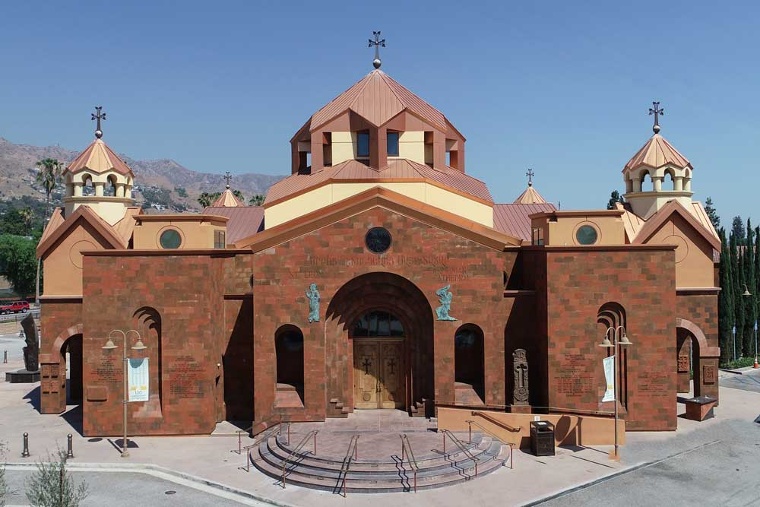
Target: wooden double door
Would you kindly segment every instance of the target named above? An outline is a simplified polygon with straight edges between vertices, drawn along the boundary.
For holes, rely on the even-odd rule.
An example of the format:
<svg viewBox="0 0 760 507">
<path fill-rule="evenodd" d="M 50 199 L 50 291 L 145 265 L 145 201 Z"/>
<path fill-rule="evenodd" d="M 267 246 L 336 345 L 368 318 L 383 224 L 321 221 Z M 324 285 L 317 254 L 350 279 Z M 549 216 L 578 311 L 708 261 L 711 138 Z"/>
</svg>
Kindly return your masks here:
<svg viewBox="0 0 760 507">
<path fill-rule="evenodd" d="M 405 384 L 406 378 L 404 365 L 403 340 L 390 338 L 379 339 L 356 338 L 354 342 L 354 406 L 358 409 L 396 408 L 405 409 Z"/>
</svg>

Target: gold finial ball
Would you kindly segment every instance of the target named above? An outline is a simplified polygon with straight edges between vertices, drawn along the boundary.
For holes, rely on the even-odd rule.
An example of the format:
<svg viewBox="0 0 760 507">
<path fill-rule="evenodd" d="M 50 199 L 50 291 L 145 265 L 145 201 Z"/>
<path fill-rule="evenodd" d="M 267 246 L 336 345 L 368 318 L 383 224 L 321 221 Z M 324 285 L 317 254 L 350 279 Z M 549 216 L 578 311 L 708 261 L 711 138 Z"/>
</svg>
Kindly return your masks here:
<svg viewBox="0 0 760 507">
<path fill-rule="evenodd" d="M 95 133 L 96 138 L 98 139 L 102 138 L 103 134 L 104 133 L 100 130 L 96 130 Z"/>
<path fill-rule="evenodd" d="M 657 124 L 656 123 L 653 127 L 653 130 L 655 134 L 658 134 L 660 131 L 661 130 L 659 125 Z"/>
<path fill-rule="evenodd" d="M 379 69 L 381 65 L 381 61 L 379 58 L 375 58 L 373 61 L 373 65 L 375 69 Z"/>
</svg>

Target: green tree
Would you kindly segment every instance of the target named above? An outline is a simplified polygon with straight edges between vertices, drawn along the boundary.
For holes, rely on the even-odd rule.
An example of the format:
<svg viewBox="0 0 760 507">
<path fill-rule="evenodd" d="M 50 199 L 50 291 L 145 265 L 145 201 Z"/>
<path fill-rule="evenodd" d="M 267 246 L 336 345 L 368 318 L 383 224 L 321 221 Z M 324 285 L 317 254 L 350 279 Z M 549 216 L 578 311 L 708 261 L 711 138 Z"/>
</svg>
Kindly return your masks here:
<svg viewBox="0 0 760 507">
<path fill-rule="evenodd" d="M 178 197 L 187 198 L 188 196 L 186 189 L 183 187 L 175 187 L 175 192 L 180 196 Z"/>
<path fill-rule="evenodd" d="M 210 193 L 204 192 L 200 194 L 197 200 L 198 202 L 203 208 L 211 206 L 211 204 L 219 198 L 221 194 L 220 192 Z"/>
<path fill-rule="evenodd" d="M 252 206 L 260 206 L 264 203 L 265 199 L 265 196 L 261 194 L 255 194 L 249 199 L 248 204 Z"/>
<path fill-rule="evenodd" d="M 0 218 L 0 233 L 5 234 L 9 234 L 21 236 L 28 236 L 32 235 L 31 219 L 33 219 L 33 214 L 27 206 L 23 208 L 14 208 L 6 211 Z"/>
<path fill-rule="evenodd" d="M 707 197 L 705 201 L 705 211 L 712 224 L 716 231 L 720 228 L 720 219 L 714 206 L 711 197 Z"/>
<path fill-rule="evenodd" d="M 26 496 L 32 506 L 37 507 L 77 507 L 83 499 L 87 497 L 88 491 L 87 483 L 83 481 L 77 484 L 66 469 L 67 459 L 67 454 L 65 450 L 59 448 L 56 457 L 48 455 L 48 462 L 41 461 L 37 463 L 37 470 L 31 474 L 26 484 Z"/>
<path fill-rule="evenodd" d="M 745 239 L 746 233 L 743 222 L 741 216 L 737 216 L 733 218 L 732 224 L 731 237 L 733 237 L 738 245 L 743 245 Z"/>
<path fill-rule="evenodd" d="M 241 191 L 236 189 L 232 191 L 233 195 L 239 199 L 240 201 L 244 203 L 245 201 L 245 199 Z"/>
<path fill-rule="evenodd" d="M 721 251 L 719 272 L 721 292 L 719 294 L 719 344 L 721 351 L 721 363 L 726 365 L 732 358 L 732 328 L 734 324 L 734 303 L 732 286 L 731 259 L 728 241 L 726 238 L 726 232 L 724 228 L 719 228 L 719 236 L 721 240 Z"/>
<path fill-rule="evenodd" d="M 756 320 L 756 310 L 755 271 L 754 267 L 755 265 L 753 252 L 755 243 L 750 218 L 747 222 L 745 246 L 743 252 L 744 261 L 745 285 L 742 289 L 743 295 L 747 290 L 751 295 L 744 295 L 743 300 L 744 311 L 745 317 L 744 324 L 742 348 L 742 357 L 748 357 L 753 355 L 754 339 L 754 328 Z"/>
<path fill-rule="evenodd" d="M 44 188 L 46 195 L 46 221 L 50 214 L 50 197 L 56 186 L 59 184 L 63 168 L 63 164 L 56 159 L 52 158 L 46 158 L 37 162 L 36 165 L 39 169 L 36 179 Z"/>
<path fill-rule="evenodd" d="M 743 274 L 741 269 L 740 260 L 741 256 L 738 253 L 738 248 L 736 235 L 732 232 L 729 238 L 729 261 L 731 264 L 731 284 L 732 298 L 734 302 L 734 320 L 732 329 L 734 334 L 732 338 L 732 359 L 736 359 L 741 351 L 742 335 L 741 337 L 744 321 L 744 313 L 741 301 L 743 290 Z M 739 348 L 735 349 L 738 342 Z"/>
<path fill-rule="evenodd" d="M 616 202 L 617 203 L 624 203 L 624 200 L 620 194 L 619 191 L 615 190 L 611 192 L 610 198 L 607 204 L 607 210 L 611 210 L 615 209 Z"/>
<path fill-rule="evenodd" d="M 19 296 L 24 297 L 33 292 L 35 287 L 36 267 L 36 240 L 14 235 L 2 234 L 0 238 L 0 273 L 6 277 L 14 290 Z"/>
</svg>

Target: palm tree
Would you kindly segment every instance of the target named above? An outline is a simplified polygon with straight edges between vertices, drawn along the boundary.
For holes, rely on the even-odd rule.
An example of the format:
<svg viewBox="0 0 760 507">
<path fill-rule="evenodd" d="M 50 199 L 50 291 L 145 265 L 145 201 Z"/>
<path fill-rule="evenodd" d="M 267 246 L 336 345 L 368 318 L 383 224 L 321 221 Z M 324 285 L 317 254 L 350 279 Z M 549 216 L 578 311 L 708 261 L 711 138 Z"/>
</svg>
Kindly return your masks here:
<svg viewBox="0 0 760 507">
<path fill-rule="evenodd" d="M 254 206 L 260 206 L 264 203 L 265 197 L 264 195 L 260 194 L 255 194 L 249 201 L 249 205 Z"/>
<path fill-rule="evenodd" d="M 46 194 L 46 216 L 43 222 L 43 231 L 50 217 L 50 196 L 60 180 L 62 171 L 63 164 L 56 159 L 52 158 L 46 158 L 37 162 L 36 165 L 39 169 L 36 179 L 44 187 Z M 36 284 L 35 303 L 39 306 L 40 286 L 41 258 L 38 258 Z"/>
</svg>

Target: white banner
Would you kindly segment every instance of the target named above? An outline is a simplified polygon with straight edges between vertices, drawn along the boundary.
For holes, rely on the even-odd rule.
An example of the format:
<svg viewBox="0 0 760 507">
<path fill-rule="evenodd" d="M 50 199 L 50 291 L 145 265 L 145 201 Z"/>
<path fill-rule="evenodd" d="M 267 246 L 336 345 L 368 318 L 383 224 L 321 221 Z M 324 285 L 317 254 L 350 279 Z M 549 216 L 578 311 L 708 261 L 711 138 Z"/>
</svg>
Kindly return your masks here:
<svg viewBox="0 0 760 507">
<path fill-rule="evenodd" d="M 602 402 L 614 401 L 615 399 L 614 387 L 615 365 L 615 355 L 612 355 L 603 359 L 603 365 L 606 382 L 606 390 L 602 399 Z"/>
<path fill-rule="evenodd" d="M 149 362 L 148 358 L 140 358 L 138 359 L 129 359 L 128 378 L 128 402 L 143 402 L 149 400 Z"/>
</svg>

